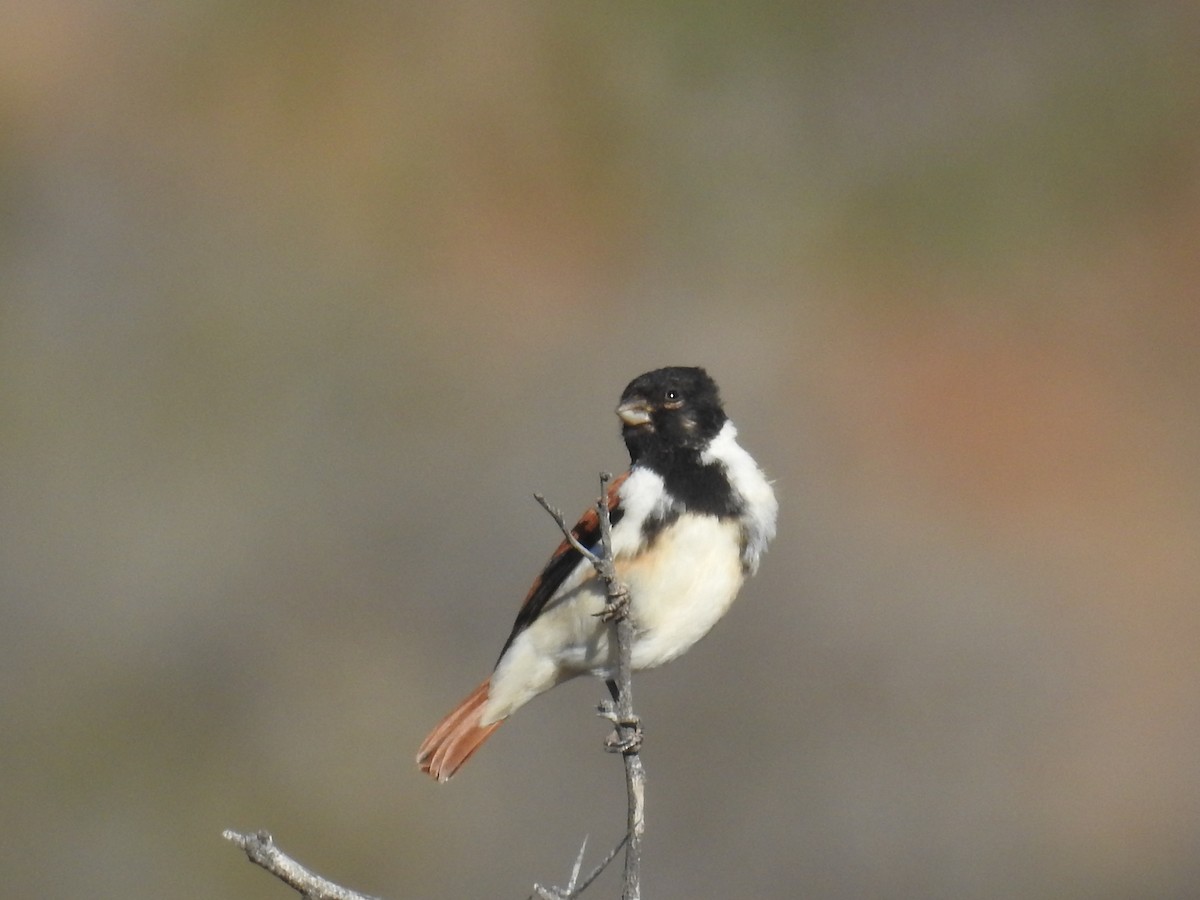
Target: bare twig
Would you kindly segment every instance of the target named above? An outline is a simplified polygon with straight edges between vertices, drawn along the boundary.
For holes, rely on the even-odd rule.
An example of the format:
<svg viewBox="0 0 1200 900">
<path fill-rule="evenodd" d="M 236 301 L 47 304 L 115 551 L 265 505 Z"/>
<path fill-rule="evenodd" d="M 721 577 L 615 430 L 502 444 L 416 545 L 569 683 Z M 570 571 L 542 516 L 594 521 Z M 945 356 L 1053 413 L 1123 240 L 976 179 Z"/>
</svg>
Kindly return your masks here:
<svg viewBox="0 0 1200 900">
<path fill-rule="evenodd" d="M 583 545 L 568 526 L 562 512 L 549 504 L 543 494 L 535 493 L 534 498 L 554 520 L 569 543 L 576 550 L 597 569 L 603 564 L 603 558 L 597 555 L 591 550 Z"/>
<path fill-rule="evenodd" d="M 604 563 L 596 571 L 605 582 L 608 608 L 614 612 L 618 652 L 615 685 L 609 682 L 610 690 L 614 695 L 618 746 L 622 751 L 625 766 L 628 802 L 627 835 L 623 896 L 624 900 L 640 900 L 640 870 L 645 821 L 644 813 L 645 793 L 645 770 L 640 757 L 641 735 L 640 722 L 634 711 L 632 695 L 632 664 L 633 624 L 628 614 L 629 604 L 628 589 L 618 581 L 612 553 L 611 524 L 606 497 L 610 475 L 601 475 L 601 495 L 597 507 L 600 517 Z"/>
<path fill-rule="evenodd" d="M 640 900 L 640 871 L 642 838 L 644 833 L 644 789 L 645 773 L 640 758 L 641 728 L 632 703 L 632 660 L 633 624 L 629 618 L 629 593 L 617 575 L 612 553 L 611 522 L 606 500 L 612 476 L 604 472 L 600 477 L 601 493 L 597 506 L 601 535 L 601 550 L 599 554 L 584 546 L 570 530 L 560 512 L 549 505 L 541 495 L 535 495 L 537 500 L 554 519 L 570 543 L 595 569 L 605 588 L 606 606 L 599 615 L 603 621 L 613 625 L 617 652 L 615 673 L 607 683 L 613 700 L 601 704 L 601 714 L 613 722 L 616 731 L 606 742 L 607 749 L 622 753 L 625 765 L 628 800 L 627 833 L 585 879 L 579 881 L 587 840 L 581 847 L 566 888 L 534 886 L 534 895 L 542 900 L 567 900 L 578 897 L 604 870 L 624 846 L 626 851 L 623 893 L 623 900 Z M 243 850 L 251 860 L 300 893 L 305 900 L 375 900 L 379 899 L 340 886 L 310 871 L 279 849 L 265 830 L 246 834 L 227 829 L 222 835 Z"/>
<path fill-rule="evenodd" d="M 582 882 L 579 885 L 575 895 L 577 895 L 587 888 L 609 865 L 628 840 L 628 836 L 624 836 L 616 845 Z"/>
<path fill-rule="evenodd" d="M 600 708 L 600 714 L 614 723 L 615 733 L 606 743 L 608 749 L 622 753 L 625 765 L 628 802 L 627 832 L 622 842 L 626 847 L 623 900 L 640 900 L 640 868 L 644 831 L 645 771 L 640 756 L 642 734 L 639 720 L 634 711 L 632 697 L 632 662 L 633 624 L 628 615 L 629 593 L 618 577 L 612 551 L 611 523 L 607 499 L 611 475 L 603 472 L 600 477 L 601 492 L 597 505 L 601 535 L 601 550 L 599 554 L 583 546 L 567 526 L 564 518 L 539 495 L 534 496 L 557 523 L 571 545 L 592 564 L 605 586 L 606 606 L 600 615 L 604 621 L 613 623 L 617 650 L 616 669 L 608 683 L 612 701 L 605 701 Z M 586 885 L 565 896 L 577 896 Z M 613 854 L 621 848 L 619 843 Z"/>
<path fill-rule="evenodd" d="M 244 850 L 251 861 L 260 866 L 300 893 L 305 900 L 375 900 L 379 899 L 340 886 L 317 875 L 295 861 L 276 846 L 271 835 L 263 830 L 250 834 L 242 834 L 232 830 L 225 830 L 222 836 Z"/>
<path fill-rule="evenodd" d="M 566 888 L 534 886 L 534 894 L 530 896 L 529 900 L 534 900 L 535 896 L 541 900 L 572 900 L 582 894 L 591 884 L 608 866 L 626 843 L 628 836 L 624 836 L 616 845 L 582 882 L 577 882 L 587 841 L 586 837 L 573 868 L 571 878 Z"/>
<path fill-rule="evenodd" d="M 547 888 L 534 884 L 534 895 L 531 895 L 530 900 L 536 895 L 541 900 L 569 900 L 577 895 L 577 885 L 589 837 L 585 836 L 574 864 L 568 883 L 565 888 L 551 887 Z"/>
</svg>

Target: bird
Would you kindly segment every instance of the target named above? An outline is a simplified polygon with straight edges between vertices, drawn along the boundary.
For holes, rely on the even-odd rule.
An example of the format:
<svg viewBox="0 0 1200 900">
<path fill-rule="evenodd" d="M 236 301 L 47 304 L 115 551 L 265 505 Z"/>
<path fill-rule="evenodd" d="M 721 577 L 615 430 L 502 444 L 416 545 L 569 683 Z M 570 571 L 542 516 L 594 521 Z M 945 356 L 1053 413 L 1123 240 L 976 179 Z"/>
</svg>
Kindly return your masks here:
<svg viewBox="0 0 1200 900">
<path fill-rule="evenodd" d="M 619 580 L 628 588 L 628 615 L 633 625 L 632 669 L 652 669 L 679 657 L 701 639 L 729 609 L 747 577 L 754 574 L 775 531 L 778 505 L 771 483 L 737 439 L 737 429 L 725 413 L 717 385 L 702 367 L 670 366 L 635 377 L 624 390 L 616 410 L 630 459 L 630 467 L 611 481 L 604 500 L 611 520 L 611 554 Z M 615 677 L 617 648 L 614 627 L 605 615 L 606 591 L 590 562 L 567 540 L 562 541 L 530 587 L 492 672 L 434 727 L 417 750 L 418 768 L 441 782 L 448 781 L 510 715 L 538 695 L 576 676 L 591 674 L 611 681 Z M 599 511 L 592 507 L 571 530 L 582 547 L 600 549 Z"/>
</svg>

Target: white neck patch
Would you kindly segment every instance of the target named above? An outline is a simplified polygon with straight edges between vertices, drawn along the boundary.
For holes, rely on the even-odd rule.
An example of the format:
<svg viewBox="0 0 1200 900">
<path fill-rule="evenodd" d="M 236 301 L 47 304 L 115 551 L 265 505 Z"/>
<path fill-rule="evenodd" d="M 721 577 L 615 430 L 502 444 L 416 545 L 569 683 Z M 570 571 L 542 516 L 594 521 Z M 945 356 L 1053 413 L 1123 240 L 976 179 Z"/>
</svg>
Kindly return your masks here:
<svg viewBox="0 0 1200 900">
<path fill-rule="evenodd" d="M 718 463 L 723 466 L 734 491 L 744 503 L 742 523 L 746 539 L 743 562 L 751 575 L 757 570 L 760 558 L 775 533 L 778 504 L 770 484 L 751 456 L 737 442 L 737 428 L 728 419 L 700 458 L 704 464 Z"/>
</svg>

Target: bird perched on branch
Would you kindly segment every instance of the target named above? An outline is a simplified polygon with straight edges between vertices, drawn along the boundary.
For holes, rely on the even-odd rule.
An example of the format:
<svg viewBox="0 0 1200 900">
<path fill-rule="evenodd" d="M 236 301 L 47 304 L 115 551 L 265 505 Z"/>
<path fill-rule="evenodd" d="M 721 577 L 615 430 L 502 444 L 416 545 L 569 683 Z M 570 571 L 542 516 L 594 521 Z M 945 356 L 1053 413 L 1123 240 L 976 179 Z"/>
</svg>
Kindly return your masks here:
<svg viewBox="0 0 1200 900">
<path fill-rule="evenodd" d="M 633 669 L 654 668 L 685 653 L 726 613 L 747 576 L 753 574 L 775 530 L 777 504 L 772 488 L 751 456 L 736 442 L 737 431 L 724 412 L 715 382 L 699 367 L 667 367 L 640 375 L 625 388 L 616 411 L 631 461 L 630 468 L 611 482 L 607 497 L 615 568 L 630 596 L 629 615 L 634 626 Z M 508 716 L 534 697 L 571 678 L 588 672 L 611 680 L 617 663 L 614 627 L 603 617 L 607 595 L 590 562 L 564 539 L 531 586 L 493 672 L 431 731 L 417 752 L 419 768 L 441 781 L 448 780 Z M 599 514 L 592 508 L 571 531 L 585 548 L 600 547 Z"/>
</svg>

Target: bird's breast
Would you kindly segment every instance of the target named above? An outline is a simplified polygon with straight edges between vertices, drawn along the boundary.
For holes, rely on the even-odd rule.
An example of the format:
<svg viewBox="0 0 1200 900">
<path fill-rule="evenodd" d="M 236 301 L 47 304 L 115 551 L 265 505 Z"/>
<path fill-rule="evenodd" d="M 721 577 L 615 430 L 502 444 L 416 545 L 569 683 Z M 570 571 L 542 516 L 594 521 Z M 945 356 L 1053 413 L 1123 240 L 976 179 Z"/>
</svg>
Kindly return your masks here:
<svg viewBox="0 0 1200 900">
<path fill-rule="evenodd" d="M 741 558 L 741 528 L 735 520 L 686 513 L 653 536 L 651 547 L 627 559 L 617 558 L 618 574 L 631 592 L 631 613 L 636 630 L 633 658 L 634 667 L 640 669 L 658 666 L 684 653 L 710 630 L 728 610 L 742 584 L 744 576 Z"/>
<path fill-rule="evenodd" d="M 640 534 L 641 523 L 627 515 L 614 530 L 614 545 L 635 548 L 614 554 L 620 580 L 629 587 L 631 598 L 630 614 L 635 627 L 633 665 L 636 670 L 660 666 L 692 648 L 729 609 L 743 581 L 742 530 L 738 521 L 686 512 L 652 536 L 648 544 L 638 545 L 631 535 Z M 534 621 L 516 636 L 493 672 L 488 703 L 483 712 L 483 724 L 503 718 L 540 693 L 565 680 L 587 672 L 611 678 L 616 664 L 612 627 L 598 617 L 606 600 L 603 587 L 589 563 L 582 560 Z"/>
</svg>

